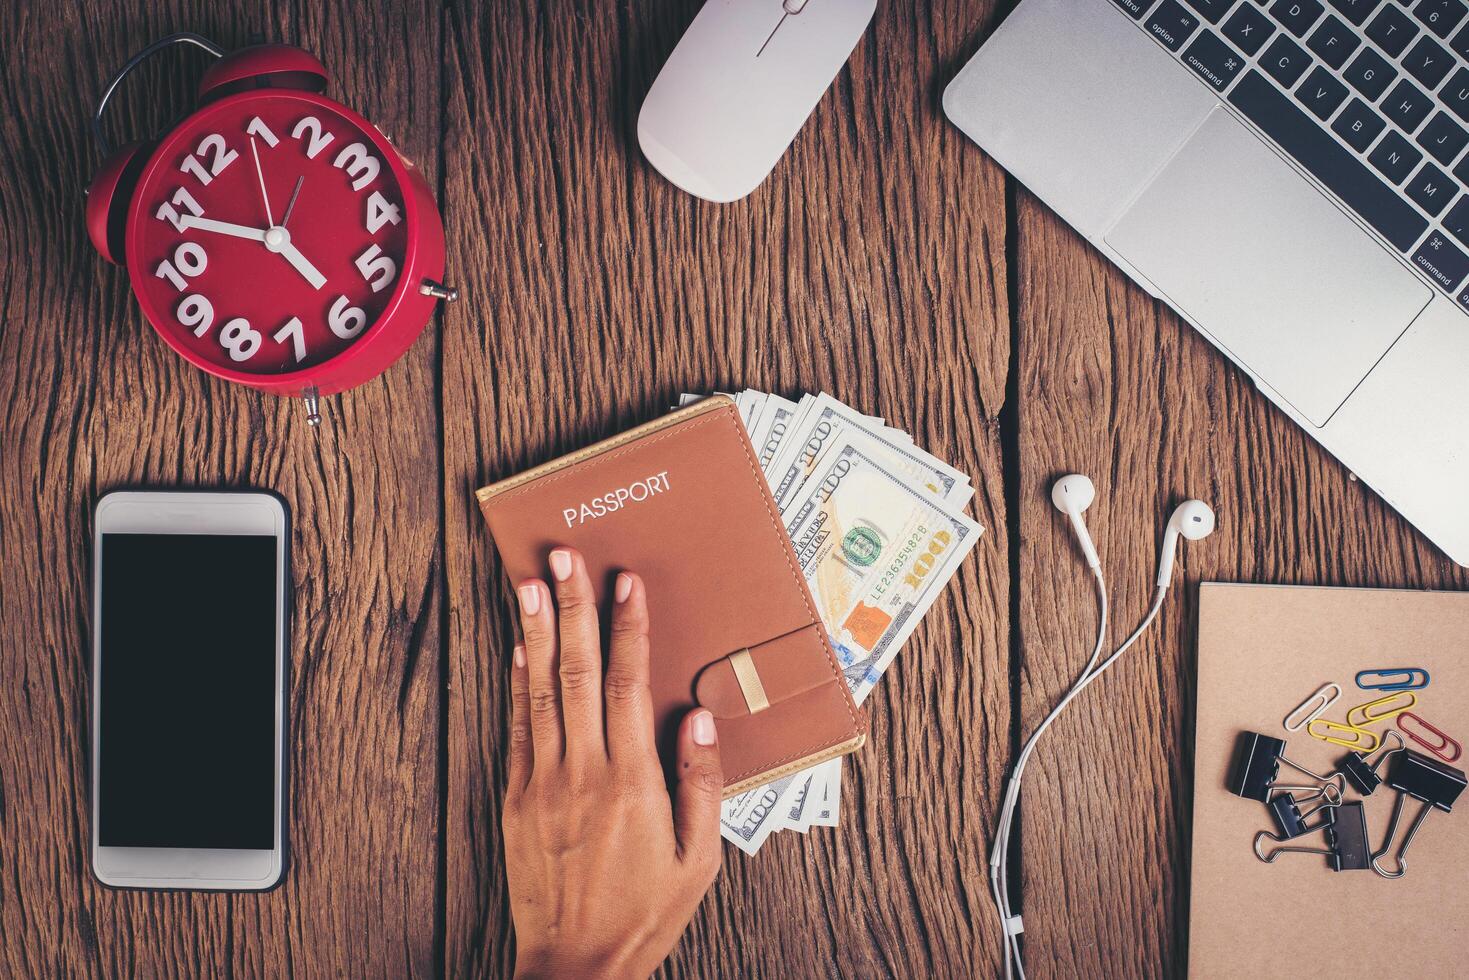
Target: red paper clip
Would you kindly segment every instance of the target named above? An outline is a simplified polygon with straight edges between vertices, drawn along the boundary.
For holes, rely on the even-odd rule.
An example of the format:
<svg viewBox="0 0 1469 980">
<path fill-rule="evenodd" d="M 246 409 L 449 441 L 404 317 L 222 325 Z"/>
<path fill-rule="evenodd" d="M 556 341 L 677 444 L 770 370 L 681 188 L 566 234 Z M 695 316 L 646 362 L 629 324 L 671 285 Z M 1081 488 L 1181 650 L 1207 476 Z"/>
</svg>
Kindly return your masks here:
<svg viewBox="0 0 1469 980">
<path fill-rule="evenodd" d="M 1396 727 L 1408 738 L 1421 746 L 1434 755 L 1446 762 L 1451 763 L 1457 761 L 1462 753 L 1462 747 L 1459 743 L 1411 711 L 1403 711 L 1398 714 L 1395 720 Z M 1405 724 L 1406 720 L 1411 720 L 1414 728 L 1419 729 L 1437 738 L 1437 744 L 1426 740 Z"/>
</svg>

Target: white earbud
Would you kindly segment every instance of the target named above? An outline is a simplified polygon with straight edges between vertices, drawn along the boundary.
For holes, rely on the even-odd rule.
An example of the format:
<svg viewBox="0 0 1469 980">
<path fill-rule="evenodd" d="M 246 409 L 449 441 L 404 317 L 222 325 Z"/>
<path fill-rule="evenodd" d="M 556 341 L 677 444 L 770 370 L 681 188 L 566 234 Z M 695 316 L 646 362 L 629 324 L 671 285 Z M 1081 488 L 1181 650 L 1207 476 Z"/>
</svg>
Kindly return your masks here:
<svg viewBox="0 0 1469 980">
<path fill-rule="evenodd" d="M 1206 537 L 1214 531 L 1216 524 L 1215 514 L 1208 505 L 1198 499 L 1191 499 L 1183 502 L 1175 509 L 1168 522 L 1160 556 L 1157 583 L 1158 587 L 1167 587 L 1170 583 L 1180 535 L 1189 540 L 1199 540 Z"/>
<path fill-rule="evenodd" d="M 1095 498 L 1095 487 L 1089 478 L 1080 474 L 1071 474 L 1061 478 L 1053 486 L 1051 495 L 1054 505 L 1069 517 L 1089 566 L 1094 569 L 1100 567 L 1100 560 L 1081 515 Z"/>
</svg>

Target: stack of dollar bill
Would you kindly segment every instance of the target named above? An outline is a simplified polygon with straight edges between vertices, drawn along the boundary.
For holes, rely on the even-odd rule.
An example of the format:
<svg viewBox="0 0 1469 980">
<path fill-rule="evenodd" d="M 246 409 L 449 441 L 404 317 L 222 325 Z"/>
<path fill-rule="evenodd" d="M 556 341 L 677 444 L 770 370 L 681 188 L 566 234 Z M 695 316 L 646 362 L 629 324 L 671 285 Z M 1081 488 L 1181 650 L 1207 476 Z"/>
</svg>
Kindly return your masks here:
<svg viewBox="0 0 1469 980">
<path fill-rule="evenodd" d="M 864 702 L 984 529 L 963 512 L 973 493 L 968 477 L 916 446 L 906 433 L 886 425 L 883 419 L 866 416 L 826 394 L 803 396 L 798 403 L 751 389 L 731 396 L 736 402 L 855 701 Z M 754 855 L 773 832 L 837 825 L 843 761 L 838 758 L 725 800 L 721 815 L 722 836 Z M 689 404 L 702 396 L 685 394 L 679 404 Z"/>
</svg>

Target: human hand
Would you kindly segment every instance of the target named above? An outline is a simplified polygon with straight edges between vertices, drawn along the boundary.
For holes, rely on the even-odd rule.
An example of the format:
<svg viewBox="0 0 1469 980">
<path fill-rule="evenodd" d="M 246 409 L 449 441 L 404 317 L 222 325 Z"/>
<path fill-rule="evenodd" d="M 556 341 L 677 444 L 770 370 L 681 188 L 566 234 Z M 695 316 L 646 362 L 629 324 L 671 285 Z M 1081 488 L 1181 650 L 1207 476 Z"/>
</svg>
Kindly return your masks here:
<svg viewBox="0 0 1469 980">
<path fill-rule="evenodd" d="M 647 977 L 671 951 L 719 870 L 721 850 L 718 822 L 723 779 L 713 715 L 699 708 L 681 720 L 677 738 L 677 784 L 671 798 L 656 751 L 649 673 L 648 617 L 643 582 L 627 571 L 616 579 L 605 682 L 598 616 L 592 586 L 581 555 L 563 547 L 548 556 L 556 591 L 555 607 L 546 582 L 530 579 L 517 587 L 524 641 L 513 653 L 509 782 L 502 820 L 511 908 L 517 940 L 516 976 Z"/>
</svg>

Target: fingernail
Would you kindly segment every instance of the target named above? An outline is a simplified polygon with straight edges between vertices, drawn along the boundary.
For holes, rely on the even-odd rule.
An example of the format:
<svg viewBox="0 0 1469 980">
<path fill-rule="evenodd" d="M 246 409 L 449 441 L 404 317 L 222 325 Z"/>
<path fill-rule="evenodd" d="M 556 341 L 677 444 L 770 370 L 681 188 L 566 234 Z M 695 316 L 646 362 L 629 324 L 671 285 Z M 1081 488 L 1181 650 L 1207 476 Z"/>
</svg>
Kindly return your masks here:
<svg viewBox="0 0 1469 980">
<path fill-rule="evenodd" d="M 536 615 L 539 611 L 541 603 L 540 591 L 536 584 L 530 583 L 519 587 L 518 592 L 523 613 L 532 616 Z"/>
<path fill-rule="evenodd" d="M 632 588 L 632 581 L 631 577 L 624 573 L 619 573 L 616 579 L 614 596 L 617 603 L 622 603 L 626 601 L 630 595 Z"/>
<path fill-rule="evenodd" d="M 716 731 L 713 715 L 707 710 L 700 709 L 692 718 L 690 728 L 693 741 L 700 746 L 713 746 L 716 741 Z"/>
<path fill-rule="evenodd" d="M 554 578 L 559 582 L 565 582 L 572 574 L 572 562 L 570 554 L 560 549 L 550 552 L 549 561 Z"/>
<path fill-rule="evenodd" d="M 526 664 L 526 655 L 524 646 L 517 644 L 513 650 L 513 663 L 516 668 L 524 668 Z"/>
</svg>

